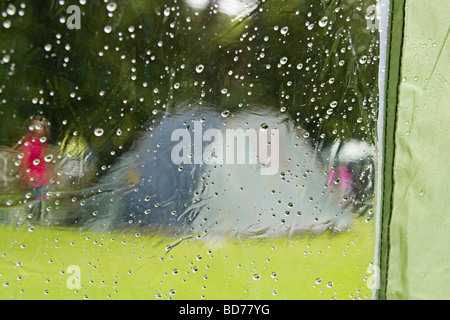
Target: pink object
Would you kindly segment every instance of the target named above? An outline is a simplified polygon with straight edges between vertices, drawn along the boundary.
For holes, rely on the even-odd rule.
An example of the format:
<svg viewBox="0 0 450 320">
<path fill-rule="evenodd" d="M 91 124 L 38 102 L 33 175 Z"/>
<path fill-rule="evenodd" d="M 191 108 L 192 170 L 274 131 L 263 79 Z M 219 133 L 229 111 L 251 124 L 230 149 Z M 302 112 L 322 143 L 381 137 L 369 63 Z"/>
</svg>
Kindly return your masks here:
<svg viewBox="0 0 450 320">
<path fill-rule="evenodd" d="M 25 187 L 42 187 L 50 180 L 51 174 L 50 164 L 44 160 L 49 153 L 49 149 L 46 143 L 41 141 L 41 136 L 30 130 L 25 136 L 21 138 L 15 148 L 17 148 L 21 157 L 23 154 L 18 172 Z"/>
<path fill-rule="evenodd" d="M 348 166 L 346 165 L 339 165 L 333 172 L 331 164 L 328 169 L 328 176 L 327 185 L 330 186 L 335 186 L 341 189 L 345 189 L 347 190 L 351 189 L 353 178 L 353 173 L 349 172 L 348 170 Z"/>
</svg>

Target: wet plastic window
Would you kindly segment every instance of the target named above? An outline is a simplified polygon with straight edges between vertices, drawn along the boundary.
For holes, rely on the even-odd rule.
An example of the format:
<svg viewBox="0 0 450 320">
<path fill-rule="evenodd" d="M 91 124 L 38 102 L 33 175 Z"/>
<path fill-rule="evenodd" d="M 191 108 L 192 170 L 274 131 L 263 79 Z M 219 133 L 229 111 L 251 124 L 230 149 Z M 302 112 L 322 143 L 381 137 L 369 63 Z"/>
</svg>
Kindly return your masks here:
<svg viewBox="0 0 450 320">
<path fill-rule="evenodd" d="M 0 4 L 0 284 L 0 298 L 22 299 L 372 299 L 376 288 L 378 149 L 380 38 L 377 3 L 373 0 L 321 0 L 254 1 L 250 0 L 62 1 L 5 1 Z"/>
</svg>

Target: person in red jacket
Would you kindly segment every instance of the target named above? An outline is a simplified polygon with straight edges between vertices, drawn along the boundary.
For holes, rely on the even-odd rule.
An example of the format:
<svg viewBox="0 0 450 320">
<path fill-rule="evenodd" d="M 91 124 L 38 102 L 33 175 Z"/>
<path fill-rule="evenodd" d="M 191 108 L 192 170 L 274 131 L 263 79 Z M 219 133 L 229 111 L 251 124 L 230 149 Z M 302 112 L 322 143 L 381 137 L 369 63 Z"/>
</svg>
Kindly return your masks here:
<svg viewBox="0 0 450 320">
<path fill-rule="evenodd" d="M 20 186 L 24 189 L 34 188 L 36 192 L 35 196 L 36 200 L 41 200 L 45 199 L 42 194 L 43 187 L 47 184 L 51 177 L 51 154 L 47 142 L 50 135 L 50 122 L 42 116 L 34 116 L 30 121 L 29 130 L 19 141 L 14 148 L 19 152 L 18 157 L 20 160 L 20 165 L 18 170 L 18 174 L 20 179 Z"/>
</svg>

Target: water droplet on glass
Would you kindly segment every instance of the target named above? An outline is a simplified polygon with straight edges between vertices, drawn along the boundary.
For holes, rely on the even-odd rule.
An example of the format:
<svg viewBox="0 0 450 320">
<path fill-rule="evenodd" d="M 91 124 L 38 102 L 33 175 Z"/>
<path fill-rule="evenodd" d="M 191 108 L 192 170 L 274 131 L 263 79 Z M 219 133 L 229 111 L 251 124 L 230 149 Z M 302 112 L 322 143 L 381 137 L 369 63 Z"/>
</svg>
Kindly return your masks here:
<svg viewBox="0 0 450 320">
<path fill-rule="evenodd" d="M 16 7 L 11 3 L 10 3 L 7 8 L 6 10 L 7 14 L 12 15 L 14 15 L 16 12 Z"/>
<path fill-rule="evenodd" d="M 7 53 L 2 59 L 3 63 L 8 63 L 10 61 L 10 57 Z"/>
<path fill-rule="evenodd" d="M 287 63 L 288 59 L 287 57 L 282 57 L 280 60 L 280 64 L 284 65 L 285 64 Z"/>
<path fill-rule="evenodd" d="M 359 61 L 361 64 L 365 64 L 367 61 L 368 57 L 365 55 L 364 55 L 360 57 Z"/>
<path fill-rule="evenodd" d="M 5 29 L 9 29 L 11 26 L 11 22 L 10 20 L 6 20 L 3 22 L 3 26 Z"/>
<path fill-rule="evenodd" d="M 110 32 L 111 34 L 112 28 L 112 27 L 108 25 L 104 27 L 104 32 L 109 34 Z"/>
<path fill-rule="evenodd" d="M 222 117 L 227 117 L 229 115 L 230 111 L 229 110 L 225 110 L 221 113 L 222 115 Z"/>
<path fill-rule="evenodd" d="M 164 11 L 164 13 L 163 11 L 164 16 L 169 16 L 171 11 L 170 7 L 167 7 Z"/>
<path fill-rule="evenodd" d="M 204 66 L 201 64 L 200 64 L 196 66 L 196 71 L 197 73 L 201 73 L 204 69 Z"/>
<path fill-rule="evenodd" d="M 96 128 L 94 131 L 95 136 L 102 136 L 104 132 L 105 131 L 101 128 Z"/>
<path fill-rule="evenodd" d="M 329 17 L 326 16 L 322 17 L 319 21 L 319 23 L 318 23 L 320 27 L 325 27 L 327 25 L 328 21 L 328 18 Z"/>
<path fill-rule="evenodd" d="M 108 11 L 111 12 L 115 11 L 117 7 L 117 4 L 114 2 L 110 2 L 112 3 L 108 3 L 107 6 L 106 5 Z"/>
<path fill-rule="evenodd" d="M 52 48 L 52 45 L 50 44 L 46 44 L 44 47 L 45 51 L 49 52 Z"/>
<path fill-rule="evenodd" d="M 285 26 L 280 29 L 280 33 L 283 35 L 286 35 L 288 32 L 288 28 L 289 27 Z"/>
<path fill-rule="evenodd" d="M 260 279 L 260 275 L 258 274 L 254 274 L 253 277 L 254 280 L 259 280 Z"/>
</svg>

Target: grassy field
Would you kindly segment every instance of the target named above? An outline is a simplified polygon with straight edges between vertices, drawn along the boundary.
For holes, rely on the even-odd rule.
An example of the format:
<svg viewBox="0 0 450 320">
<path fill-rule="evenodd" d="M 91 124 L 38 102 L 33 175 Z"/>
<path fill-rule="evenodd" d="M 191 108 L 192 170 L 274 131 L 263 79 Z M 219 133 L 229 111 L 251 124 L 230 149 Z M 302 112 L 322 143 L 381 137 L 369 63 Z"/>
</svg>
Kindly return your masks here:
<svg viewBox="0 0 450 320">
<path fill-rule="evenodd" d="M 181 240 L 148 233 L 138 233 L 134 231 L 99 233 L 84 232 L 74 228 L 37 227 L 29 230 L 25 227 L 16 229 L 7 225 L 0 225 L 0 299 L 229 299 L 372 299 L 372 292 L 369 287 L 375 246 L 374 222 L 356 221 L 351 230 L 335 235 L 305 236 L 288 239 L 226 239 L 184 240 L 167 252 L 166 247 Z"/>
</svg>

